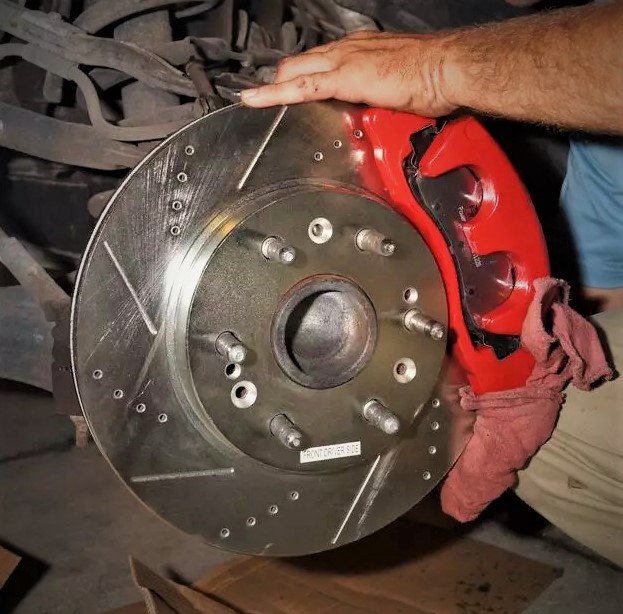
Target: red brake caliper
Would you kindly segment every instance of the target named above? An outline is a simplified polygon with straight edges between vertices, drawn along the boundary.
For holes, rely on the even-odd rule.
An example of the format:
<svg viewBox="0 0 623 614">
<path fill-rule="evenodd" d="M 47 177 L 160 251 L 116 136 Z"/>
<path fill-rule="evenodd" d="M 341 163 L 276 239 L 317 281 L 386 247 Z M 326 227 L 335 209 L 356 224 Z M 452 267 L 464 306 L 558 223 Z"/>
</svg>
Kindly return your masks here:
<svg viewBox="0 0 623 614">
<path fill-rule="evenodd" d="M 473 118 L 462 118 L 439 125 L 436 121 L 409 114 L 377 109 L 363 109 L 345 116 L 354 139 L 354 155 L 366 187 L 384 197 L 418 229 L 436 258 L 444 280 L 448 299 L 451 351 L 468 376 L 471 385 L 478 394 L 523 386 L 533 367 L 533 358 L 518 342 L 527 309 L 533 297 L 533 280 L 549 274 L 548 256 L 540 225 L 529 196 L 506 156 L 481 125 Z"/>
</svg>

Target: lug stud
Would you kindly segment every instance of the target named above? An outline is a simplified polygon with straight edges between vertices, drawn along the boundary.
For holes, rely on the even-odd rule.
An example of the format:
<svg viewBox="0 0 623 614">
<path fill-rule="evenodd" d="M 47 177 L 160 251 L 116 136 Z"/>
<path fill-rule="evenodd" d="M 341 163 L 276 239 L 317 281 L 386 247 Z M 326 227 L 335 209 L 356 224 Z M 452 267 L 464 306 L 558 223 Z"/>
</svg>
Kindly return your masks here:
<svg viewBox="0 0 623 614">
<path fill-rule="evenodd" d="M 363 229 L 358 232 L 355 239 L 356 245 L 360 250 L 372 253 L 386 257 L 392 256 L 396 250 L 396 246 L 395 242 L 377 231 L 372 229 Z"/>
<path fill-rule="evenodd" d="M 447 330 L 444 325 L 424 315 L 417 309 L 412 309 L 405 314 L 404 319 L 404 326 L 411 332 L 415 332 L 424 334 L 438 341 L 445 339 Z"/>
<path fill-rule="evenodd" d="M 293 263 L 296 257 L 296 250 L 292 247 L 288 245 L 281 239 L 277 237 L 269 237 L 263 241 L 261 248 L 262 253 L 265 258 L 272 261 L 278 262 L 285 265 L 289 265 Z"/>
<path fill-rule="evenodd" d="M 273 417 L 270 423 L 270 433 L 274 436 L 286 447 L 290 449 L 298 449 L 302 447 L 303 435 L 285 415 L 280 414 Z"/>
<path fill-rule="evenodd" d="M 400 423 L 399 418 L 382 404 L 376 400 L 370 400 L 363 407 L 362 415 L 368 423 L 389 435 L 394 435 L 400 430 Z"/>
<path fill-rule="evenodd" d="M 224 332 L 218 336 L 215 342 L 215 350 L 221 355 L 227 358 L 228 362 L 236 364 L 240 364 L 244 362 L 247 356 L 247 349 L 231 332 Z"/>
</svg>

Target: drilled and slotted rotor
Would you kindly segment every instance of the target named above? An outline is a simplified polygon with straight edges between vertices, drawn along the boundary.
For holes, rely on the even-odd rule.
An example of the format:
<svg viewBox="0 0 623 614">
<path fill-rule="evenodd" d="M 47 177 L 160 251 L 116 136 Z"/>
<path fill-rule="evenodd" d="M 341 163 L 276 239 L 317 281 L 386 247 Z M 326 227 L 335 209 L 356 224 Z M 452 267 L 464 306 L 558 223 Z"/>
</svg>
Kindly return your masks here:
<svg viewBox="0 0 623 614">
<path fill-rule="evenodd" d="M 294 555 L 326 550 L 376 531 L 414 505 L 444 476 L 466 441 L 468 428 L 455 408 L 451 363 L 445 353 L 447 315 L 444 288 L 435 260 L 416 230 L 376 195 L 362 189 L 361 152 L 352 143 L 365 136 L 345 121 L 351 106 L 330 103 L 259 111 L 234 106 L 198 120 L 166 141 L 140 164 L 116 193 L 95 231 L 79 274 L 72 315 L 72 357 L 77 390 L 96 442 L 122 479 L 151 508 L 182 529 L 226 549 L 255 554 Z"/>
</svg>

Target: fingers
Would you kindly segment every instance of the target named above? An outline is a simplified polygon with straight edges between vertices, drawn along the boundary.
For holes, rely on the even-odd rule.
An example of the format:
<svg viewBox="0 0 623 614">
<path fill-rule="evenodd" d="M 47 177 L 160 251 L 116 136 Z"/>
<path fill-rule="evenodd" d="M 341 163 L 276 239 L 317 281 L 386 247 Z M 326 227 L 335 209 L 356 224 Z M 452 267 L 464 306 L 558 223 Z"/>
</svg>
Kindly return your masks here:
<svg viewBox="0 0 623 614">
<path fill-rule="evenodd" d="M 291 80 L 301 75 L 325 72 L 335 68 L 335 62 L 329 54 L 312 52 L 289 58 L 281 62 L 277 71 L 274 82 L 279 83 Z"/>
<path fill-rule="evenodd" d="M 366 42 L 386 37 L 382 33 L 367 31 L 360 31 L 334 42 L 315 48 L 300 55 L 283 60 L 280 64 L 273 84 L 241 92 L 241 102 L 252 107 L 263 107 L 329 99 L 341 93 L 340 99 L 357 102 L 363 100 L 369 84 L 365 81 L 352 91 L 339 81 L 344 77 L 352 81 L 353 71 L 348 69 L 349 64 L 346 60 L 356 52 L 370 46 Z"/>
<path fill-rule="evenodd" d="M 252 107 L 267 107 L 277 105 L 285 105 L 311 101 L 326 100 L 335 96 L 337 79 L 339 79 L 339 71 L 332 71 L 301 75 L 287 81 L 241 92 L 241 101 L 245 104 Z"/>
</svg>

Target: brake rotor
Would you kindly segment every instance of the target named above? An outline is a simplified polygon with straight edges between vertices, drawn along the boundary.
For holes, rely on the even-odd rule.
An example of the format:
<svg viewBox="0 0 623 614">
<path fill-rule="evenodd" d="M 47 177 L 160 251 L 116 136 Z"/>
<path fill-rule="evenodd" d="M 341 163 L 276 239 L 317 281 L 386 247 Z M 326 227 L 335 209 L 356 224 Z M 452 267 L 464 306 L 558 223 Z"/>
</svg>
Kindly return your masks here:
<svg viewBox="0 0 623 614">
<path fill-rule="evenodd" d="M 357 141 L 362 135 L 345 121 L 347 105 L 317 103 L 289 108 L 252 110 L 239 106 L 225 108 L 188 125 L 152 152 L 129 176 L 111 200 L 89 244 L 78 276 L 72 314 L 72 357 L 76 387 L 94 439 L 121 479 L 147 506 L 184 531 L 200 535 L 212 545 L 246 554 L 297 555 L 326 550 L 355 540 L 381 528 L 411 508 L 443 478 L 468 440 L 471 420 L 457 411 L 455 384 L 462 383 L 460 370 L 446 354 L 447 297 L 437 261 L 415 227 L 364 184 Z"/>
</svg>

